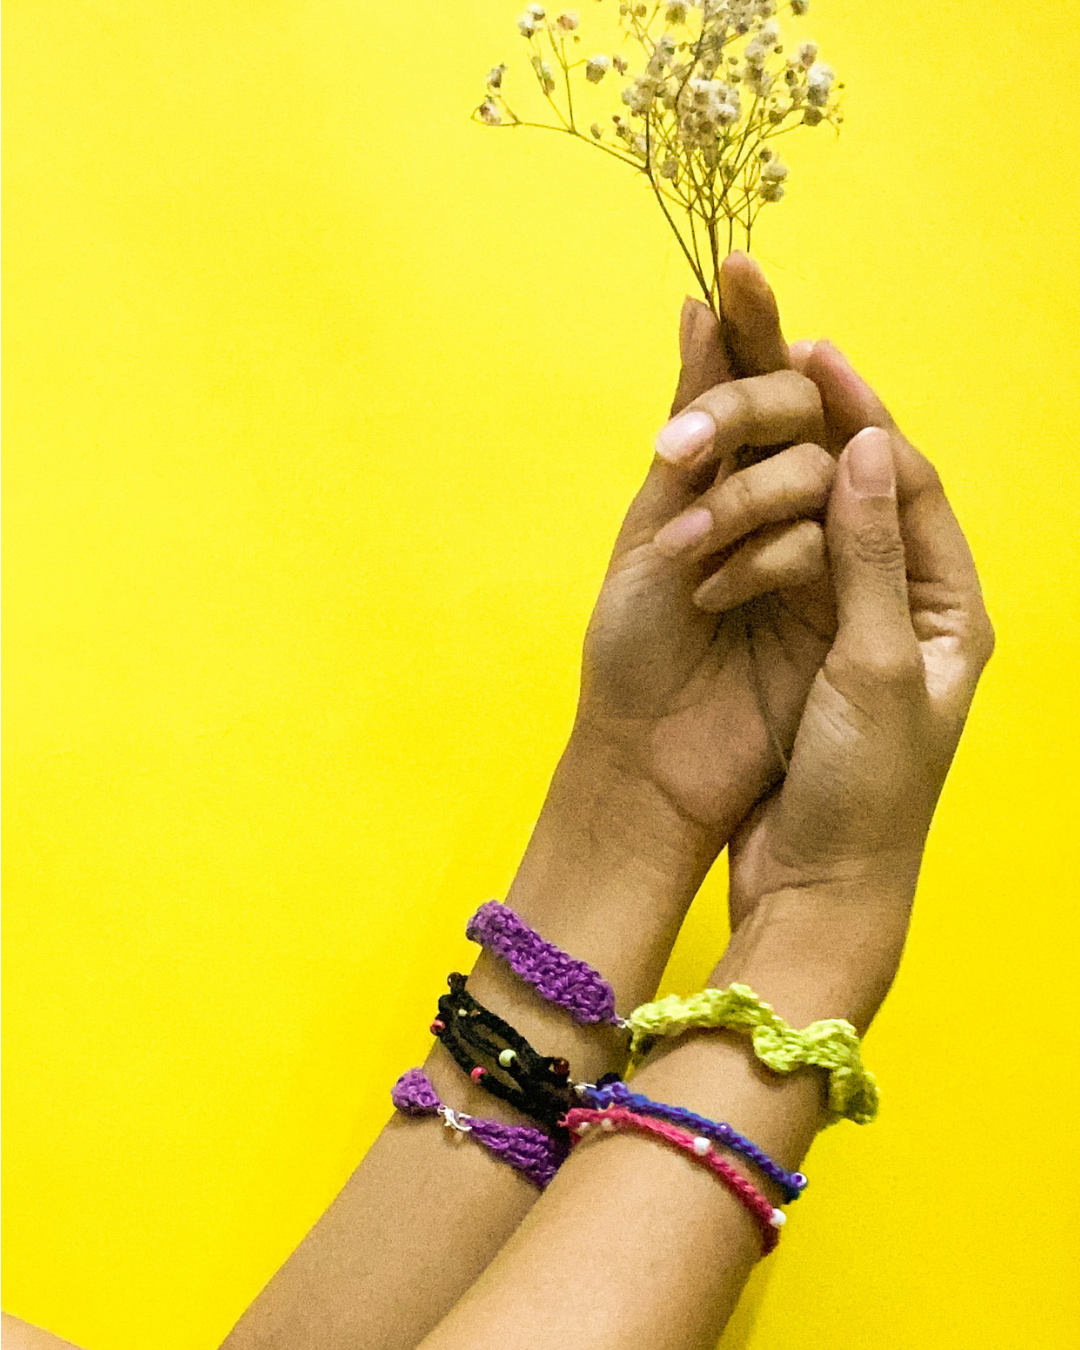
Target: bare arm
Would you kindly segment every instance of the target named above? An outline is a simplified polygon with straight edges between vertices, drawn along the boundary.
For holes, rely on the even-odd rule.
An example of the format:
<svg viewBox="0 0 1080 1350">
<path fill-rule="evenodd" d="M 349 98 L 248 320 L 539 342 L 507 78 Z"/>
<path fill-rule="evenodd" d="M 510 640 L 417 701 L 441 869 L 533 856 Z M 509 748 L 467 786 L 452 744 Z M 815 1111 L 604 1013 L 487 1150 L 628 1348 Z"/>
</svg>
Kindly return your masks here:
<svg viewBox="0 0 1080 1350">
<path fill-rule="evenodd" d="M 732 850 L 733 883 L 747 912 L 711 982 L 745 982 L 796 1026 L 821 1017 L 844 1017 L 864 1031 L 890 986 L 902 950 L 927 830 L 993 638 L 970 555 L 934 474 L 847 368 L 825 352 L 818 372 L 842 415 L 862 400 L 867 419 L 887 429 L 862 431 L 844 452 L 830 502 L 827 532 L 838 603 L 838 634 L 806 704 L 786 781 L 746 824 Z M 567 1341 L 603 1343 L 607 1350 L 700 1350 L 715 1343 L 760 1252 L 761 1230 L 737 1201 L 692 1159 L 638 1136 L 594 1133 L 580 1144 L 546 1193 L 485 1273 L 423 1345 L 425 1350 L 490 1350 L 510 1344 L 529 1350 Z M 758 1066 L 743 1036 L 712 1032 L 684 1036 L 635 1075 L 634 1090 L 730 1122 L 790 1169 L 797 1166 L 823 1120 L 823 1077 L 816 1069 L 781 1078 Z"/>
<path fill-rule="evenodd" d="M 694 477 L 657 457 L 623 525 L 586 640 L 582 693 L 575 728 L 507 902 L 547 939 L 599 969 L 614 987 L 623 1013 L 654 993 L 686 910 L 715 856 L 778 768 L 769 732 L 763 727 L 742 626 L 688 604 L 685 575 L 651 545 L 652 534 L 695 496 Z M 226 1349 L 411 1350 L 474 1281 L 527 1213 L 538 1195 L 528 1181 L 434 1122 L 393 1118 L 325 1215 L 247 1311 L 226 1341 Z M 724 276 L 725 331 L 705 307 L 686 308 L 680 339 L 683 363 L 672 412 L 737 375 L 770 379 L 752 422 L 730 427 L 760 445 L 805 438 L 820 425 L 822 407 L 811 382 L 791 372 L 774 297 L 757 268 L 738 255 L 726 262 Z M 469 981 L 472 994 L 518 1029 L 542 1053 L 567 1057 L 577 1079 L 623 1068 L 625 1039 L 615 1031 L 578 1027 L 565 1013 L 546 1004 L 498 962 L 482 954 Z M 514 1112 L 467 1081 L 438 1043 L 424 1066 L 441 1099 L 458 1110 L 524 1124 Z M 782 695 L 800 707 L 822 652 L 798 652 L 803 666 Z M 805 498 L 790 508 L 782 503 L 778 518 L 814 511 Z"/>
</svg>

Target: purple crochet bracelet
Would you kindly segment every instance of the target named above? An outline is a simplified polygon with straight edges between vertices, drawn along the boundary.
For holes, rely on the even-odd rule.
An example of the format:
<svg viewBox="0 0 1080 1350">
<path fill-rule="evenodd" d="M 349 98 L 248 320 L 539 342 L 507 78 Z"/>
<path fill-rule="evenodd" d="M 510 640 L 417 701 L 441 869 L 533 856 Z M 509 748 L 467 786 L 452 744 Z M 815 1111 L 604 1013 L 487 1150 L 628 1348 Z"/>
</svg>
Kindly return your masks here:
<svg viewBox="0 0 1080 1350">
<path fill-rule="evenodd" d="M 454 1111 L 440 1101 L 430 1081 L 420 1068 L 405 1071 L 391 1090 L 393 1104 L 399 1111 L 412 1116 L 441 1115 L 445 1125 L 463 1134 L 469 1133 L 493 1154 L 520 1172 L 539 1189 L 547 1187 L 570 1149 L 538 1129 L 475 1117 Z"/>
<path fill-rule="evenodd" d="M 466 936 L 502 958 L 520 978 L 531 985 L 547 1000 L 566 1009 L 579 1024 L 605 1022 L 622 1028 L 628 1024 L 616 1014 L 614 991 L 598 972 L 584 961 L 575 959 L 542 938 L 506 905 L 493 900 L 483 904 L 466 926 Z"/>
</svg>

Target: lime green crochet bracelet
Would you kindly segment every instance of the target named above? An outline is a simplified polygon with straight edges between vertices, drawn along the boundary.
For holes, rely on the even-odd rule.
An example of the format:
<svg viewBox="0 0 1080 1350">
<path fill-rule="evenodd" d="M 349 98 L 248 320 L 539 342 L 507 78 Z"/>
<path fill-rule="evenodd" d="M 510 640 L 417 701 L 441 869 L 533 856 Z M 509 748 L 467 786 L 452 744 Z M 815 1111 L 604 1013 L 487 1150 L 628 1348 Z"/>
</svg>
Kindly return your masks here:
<svg viewBox="0 0 1080 1350">
<path fill-rule="evenodd" d="M 859 1124 L 870 1123 L 877 1114 L 879 1095 L 875 1077 L 862 1065 L 859 1038 L 852 1024 L 840 1018 L 815 1021 L 800 1031 L 791 1026 L 747 986 L 735 982 L 725 989 L 710 988 L 686 997 L 673 995 L 635 1009 L 626 1020 L 631 1032 L 630 1056 L 633 1064 L 641 1059 L 658 1037 L 674 1036 L 695 1028 L 750 1029 L 754 1053 L 768 1068 L 785 1075 L 804 1064 L 828 1068 L 828 1125 L 846 1117 Z"/>
</svg>

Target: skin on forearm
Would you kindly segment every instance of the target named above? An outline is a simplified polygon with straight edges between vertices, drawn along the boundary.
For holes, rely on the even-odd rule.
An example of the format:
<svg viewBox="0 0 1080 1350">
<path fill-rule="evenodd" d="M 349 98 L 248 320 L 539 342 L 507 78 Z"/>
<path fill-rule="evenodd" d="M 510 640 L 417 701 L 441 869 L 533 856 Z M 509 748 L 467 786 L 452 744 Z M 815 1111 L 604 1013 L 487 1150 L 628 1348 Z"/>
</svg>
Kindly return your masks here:
<svg viewBox="0 0 1080 1350">
<path fill-rule="evenodd" d="M 717 1179 L 691 1160 L 655 1140 L 628 1133 L 605 1136 L 594 1132 L 579 1145 L 543 1197 L 475 1285 L 423 1345 L 423 1350 L 540 1349 L 572 1338 L 575 1344 L 603 1343 L 607 1350 L 702 1350 L 715 1344 L 760 1253 L 761 1228 Z M 792 892 L 769 898 L 741 928 L 709 982 L 716 987 L 744 981 L 796 1026 L 824 1017 L 846 1017 L 864 1030 L 891 980 L 903 941 L 903 921 L 882 923 L 878 911 L 854 944 L 840 948 L 822 933 L 831 925 L 826 902 Z M 755 1060 L 745 1034 L 711 1031 L 684 1035 L 660 1048 L 634 1077 L 634 1088 L 647 1095 L 732 1124 L 788 1169 L 797 1168 L 825 1119 L 826 1076 L 815 1068 L 777 1076 Z M 734 1161 L 777 1206 L 784 1202 L 776 1186 L 739 1158 Z"/>
<path fill-rule="evenodd" d="M 411 1350 L 476 1280 L 539 1197 L 534 1187 L 511 1168 L 436 1120 L 393 1117 L 329 1209 L 258 1297 L 225 1342 L 225 1350 L 358 1350 Z M 721 843 L 672 812 L 670 805 L 572 741 L 556 770 L 548 797 L 506 901 L 547 939 L 597 968 L 612 984 L 622 1013 L 653 996 L 685 913 Z M 540 1051 L 569 1059 L 575 1078 L 588 1080 L 625 1066 L 627 1035 L 613 1027 L 582 1026 L 543 999 L 496 958 L 481 952 L 468 983 L 473 995 L 517 1028 Z M 469 1081 L 437 1041 L 424 1067 L 442 1101 L 460 1111 L 519 1124 L 532 1123 Z"/>
</svg>

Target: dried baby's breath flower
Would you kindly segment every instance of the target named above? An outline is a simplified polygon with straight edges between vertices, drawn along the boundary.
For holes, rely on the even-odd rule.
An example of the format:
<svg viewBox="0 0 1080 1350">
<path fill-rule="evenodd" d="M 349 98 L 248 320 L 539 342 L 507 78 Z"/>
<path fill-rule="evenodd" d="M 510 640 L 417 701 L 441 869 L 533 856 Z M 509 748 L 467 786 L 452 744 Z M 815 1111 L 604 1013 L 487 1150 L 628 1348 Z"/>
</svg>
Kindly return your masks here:
<svg viewBox="0 0 1080 1350">
<path fill-rule="evenodd" d="M 549 94 L 555 90 L 555 80 L 551 67 L 537 55 L 532 55 L 531 63 L 545 93 Z"/>
<path fill-rule="evenodd" d="M 824 108 L 827 104 L 832 83 L 835 78 L 835 72 L 827 65 L 820 63 L 816 63 L 808 70 L 807 81 L 807 102 L 817 108 Z"/>
<path fill-rule="evenodd" d="M 790 171 L 767 142 L 800 126 L 828 122 L 838 129 L 843 118 L 834 70 L 819 59 L 817 43 L 797 42 L 786 59 L 779 10 L 799 17 L 810 8 L 806 0 L 656 0 L 651 7 L 637 0 L 619 0 L 617 24 L 624 40 L 640 49 L 633 61 L 620 51 L 603 51 L 577 59 L 579 13 L 563 12 L 550 21 L 542 4 L 529 4 L 515 22 L 530 48 L 530 63 L 541 94 L 557 117 L 557 122 L 524 120 L 508 104 L 503 90 L 506 65 L 497 65 L 487 75 L 487 95 L 473 114 L 484 125 L 538 127 L 569 133 L 644 174 L 708 301 L 719 309 L 718 277 L 724 233 L 729 252 L 740 229 L 749 248 L 753 226 L 763 205 L 782 200 Z M 630 78 L 617 89 L 626 114 L 610 113 L 610 126 L 581 118 L 582 104 L 593 114 L 602 95 L 593 91 L 611 71 Z M 575 91 L 575 72 L 581 69 L 585 78 Z M 677 215 L 690 227 L 679 229 Z"/>
<path fill-rule="evenodd" d="M 607 55 L 601 54 L 589 58 L 586 63 L 586 79 L 592 83 L 599 83 L 611 65 L 611 60 Z"/>
<path fill-rule="evenodd" d="M 807 69 L 814 65 L 818 51 L 818 47 L 817 43 L 808 40 L 801 43 L 796 51 L 796 63 Z"/>
</svg>

